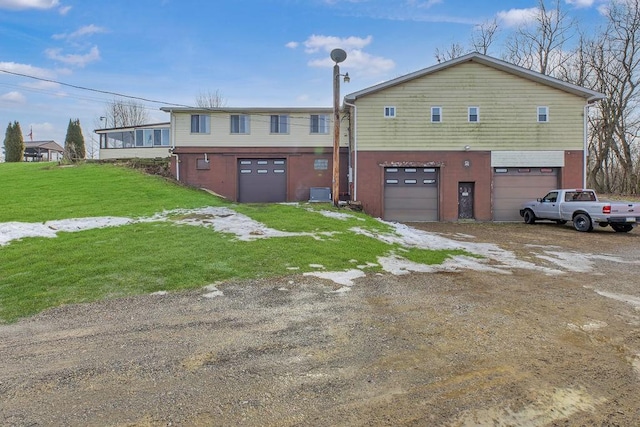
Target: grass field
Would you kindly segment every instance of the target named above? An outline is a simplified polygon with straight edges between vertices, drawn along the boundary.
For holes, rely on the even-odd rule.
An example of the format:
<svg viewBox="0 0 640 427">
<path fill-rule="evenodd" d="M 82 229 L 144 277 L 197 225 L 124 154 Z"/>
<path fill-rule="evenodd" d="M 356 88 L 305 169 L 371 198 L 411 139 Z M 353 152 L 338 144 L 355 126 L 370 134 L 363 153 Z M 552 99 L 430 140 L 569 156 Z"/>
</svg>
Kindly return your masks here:
<svg viewBox="0 0 640 427">
<path fill-rule="evenodd" d="M 152 292 L 196 288 L 228 279 L 282 276 L 317 270 L 309 264 L 321 264 L 328 271 L 345 271 L 356 264 L 376 263 L 378 257 L 396 251 L 399 247 L 349 231 L 353 226 L 380 232 L 392 232 L 386 225 L 363 214 L 350 212 L 351 218 L 340 220 L 320 215 L 314 209 L 333 210 L 329 205 L 241 205 L 233 204 L 199 190 L 186 188 L 166 179 L 117 166 L 92 164 L 64 167 L 53 164 L 0 164 L 0 180 L 3 190 L 0 212 L 0 223 L 15 222 L 41 223 L 49 220 L 105 216 L 146 217 L 165 210 L 211 206 L 226 206 L 274 229 L 292 232 L 333 233 L 320 240 L 307 236 L 238 241 L 233 235 L 217 232 L 212 229 L 165 222 L 148 222 L 70 233 L 59 232 L 56 238 L 24 238 L 0 247 L 0 322 L 10 322 L 62 304 L 78 303 Z M 402 251 L 404 257 L 421 263 L 436 264 L 461 251 L 431 251 L 411 249 Z"/>
</svg>

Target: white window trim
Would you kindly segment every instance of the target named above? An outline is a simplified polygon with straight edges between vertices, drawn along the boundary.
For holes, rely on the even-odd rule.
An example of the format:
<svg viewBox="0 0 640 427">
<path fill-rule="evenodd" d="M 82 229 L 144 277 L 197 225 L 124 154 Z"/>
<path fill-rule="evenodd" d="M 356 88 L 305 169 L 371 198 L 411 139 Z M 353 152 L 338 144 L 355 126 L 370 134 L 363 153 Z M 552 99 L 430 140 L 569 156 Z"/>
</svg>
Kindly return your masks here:
<svg viewBox="0 0 640 427">
<path fill-rule="evenodd" d="M 536 109 L 536 119 L 538 123 L 547 123 L 550 121 L 549 118 L 549 107 L 547 106 L 538 106 Z M 542 121 L 540 119 L 540 109 L 542 109 L 542 107 L 545 111 L 546 120 Z"/>
<path fill-rule="evenodd" d="M 480 121 L 480 107 L 476 106 L 469 106 L 468 109 L 468 122 L 471 123 L 479 123 Z M 476 115 L 477 119 L 474 121 L 471 120 L 471 109 L 476 109 Z"/>
<path fill-rule="evenodd" d="M 269 127 L 270 133 L 272 135 L 287 135 L 290 133 L 291 121 L 290 116 L 287 114 L 274 114 L 270 115 Z M 271 121 L 273 116 L 277 116 L 278 118 L 278 130 L 277 132 L 273 132 Z M 281 117 L 286 117 L 286 132 L 282 132 L 281 129 L 282 125 L 281 121 Z"/>
<path fill-rule="evenodd" d="M 330 125 L 331 121 L 331 118 L 329 114 L 322 114 L 310 114 L 310 135 L 324 135 L 329 134 Z M 318 116 L 318 131 L 316 132 L 313 131 L 313 116 Z M 323 117 L 324 126 L 320 125 L 321 121 L 320 118 Z"/>
<path fill-rule="evenodd" d="M 396 116 L 396 107 L 394 106 L 384 106 L 383 109 L 383 116 L 386 118 L 395 118 Z M 391 113 L 393 114 L 387 114 L 387 112 Z"/>
<path fill-rule="evenodd" d="M 443 121 L 443 110 L 441 106 L 432 106 L 430 110 L 430 119 L 431 123 L 442 123 Z M 438 109 L 439 111 L 439 116 L 440 120 L 439 121 L 435 121 L 433 120 L 434 114 L 434 109 Z"/>
<path fill-rule="evenodd" d="M 190 121 L 189 126 L 192 134 L 196 135 L 211 134 L 211 116 L 206 114 L 191 114 L 190 117 Z M 195 116 L 199 116 L 199 117 L 198 121 L 199 125 L 198 131 L 194 132 L 192 126 L 192 117 Z M 200 131 L 202 124 L 201 122 L 202 118 L 205 118 L 206 123 L 204 131 Z"/>
<path fill-rule="evenodd" d="M 232 114 L 229 116 L 230 126 L 230 134 L 233 135 L 248 135 L 251 133 L 250 130 L 250 124 L 251 122 L 250 115 L 246 114 Z M 240 121 L 244 121 L 245 127 L 245 131 L 233 132 L 233 118 L 234 116 L 238 116 Z M 240 129 L 240 122 L 239 124 L 239 131 Z"/>
</svg>

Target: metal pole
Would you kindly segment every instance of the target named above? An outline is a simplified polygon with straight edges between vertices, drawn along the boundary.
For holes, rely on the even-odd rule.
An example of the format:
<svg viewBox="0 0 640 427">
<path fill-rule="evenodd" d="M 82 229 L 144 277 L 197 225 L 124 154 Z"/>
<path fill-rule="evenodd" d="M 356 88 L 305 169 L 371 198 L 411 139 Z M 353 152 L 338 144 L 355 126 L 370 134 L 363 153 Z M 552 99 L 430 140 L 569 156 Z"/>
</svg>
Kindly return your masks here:
<svg viewBox="0 0 640 427">
<path fill-rule="evenodd" d="M 332 197 L 334 206 L 339 207 L 339 183 L 340 173 L 339 169 L 340 155 L 340 122 L 339 99 L 340 92 L 339 71 L 340 73 L 339 66 L 336 62 L 333 69 L 333 100 L 334 126 L 333 149 L 333 164 Z"/>
</svg>

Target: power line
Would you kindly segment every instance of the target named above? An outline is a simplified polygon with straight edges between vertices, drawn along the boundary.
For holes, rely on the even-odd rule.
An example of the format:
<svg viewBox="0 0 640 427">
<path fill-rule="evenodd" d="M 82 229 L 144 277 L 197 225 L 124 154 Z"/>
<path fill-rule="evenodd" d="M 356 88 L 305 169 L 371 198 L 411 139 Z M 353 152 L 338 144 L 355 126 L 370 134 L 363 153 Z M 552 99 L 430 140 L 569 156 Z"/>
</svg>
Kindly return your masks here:
<svg viewBox="0 0 640 427">
<path fill-rule="evenodd" d="M 33 76 L 21 73 L 0 69 L 0 72 L 45 82 L 58 84 L 62 86 L 88 91 L 105 94 L 126 98 L 158 104 L 178 106 L 188 108 L 192 108 L 192 106 L 151 99 L 147 98 L 123 94 L 117 92 L 101 90 L 67 83 L 45 78 Z"/>
</svg>

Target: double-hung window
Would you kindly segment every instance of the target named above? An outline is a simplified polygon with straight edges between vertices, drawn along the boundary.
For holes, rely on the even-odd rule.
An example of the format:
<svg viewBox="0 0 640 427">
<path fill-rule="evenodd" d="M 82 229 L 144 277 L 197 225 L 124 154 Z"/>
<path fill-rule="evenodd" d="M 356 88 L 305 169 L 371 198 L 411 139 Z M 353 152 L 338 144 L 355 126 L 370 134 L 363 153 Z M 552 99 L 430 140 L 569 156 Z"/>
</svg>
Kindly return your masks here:
<svg viewBox="0 0 640 427">
<path fill-rule="evenodd" d="M 210 134 L 210 115 L 203 115 L 195 114 L 191 116 L 191 133 L 197 133 Z"/>
<path fill-rule="evenodd" d="M 310 134 L 329 134 L 329 115 L 323 114 L 319 114 L 317 115 L 310 115 Z"/>
<path fill-rule="evenodd" d="M 384 109 L 384 117 L 387 118 L 395 118 L 396 116 L 396 108 L 393 106 L 385 106 Z"/>
<path fill-rule="evenodd" d="M 230 134 L 250 134 L 250 120 L 249 115 L 230 115 Z"/>
<path fill-rule="evenodd" d="M 468 122 L 472 123 L 479 122 L 480 120 L 479 111 L 479 107 L 473 106 L 469 107 L 468 108 Z"/>
<path fill-rule="evenodd" d="M 442 122 L 442 108 L 438 106 L 433 106 L 435 107 L 431 107 L 431 122 L 435 123 L 439 123 Z"/>
<path fill-rule="evenodd" d="M 270 122 L 270 133 L 275 134 L 285 134 L 289 133 L 289 115 L 271 115 Z"/>
<path fill-rule="evenodd" d="M 548 107 L 544 106 L 541 106 L 537 107 L 537 122 L 542 123 L 548 122 L 549 120 Z"/>
</svg>

